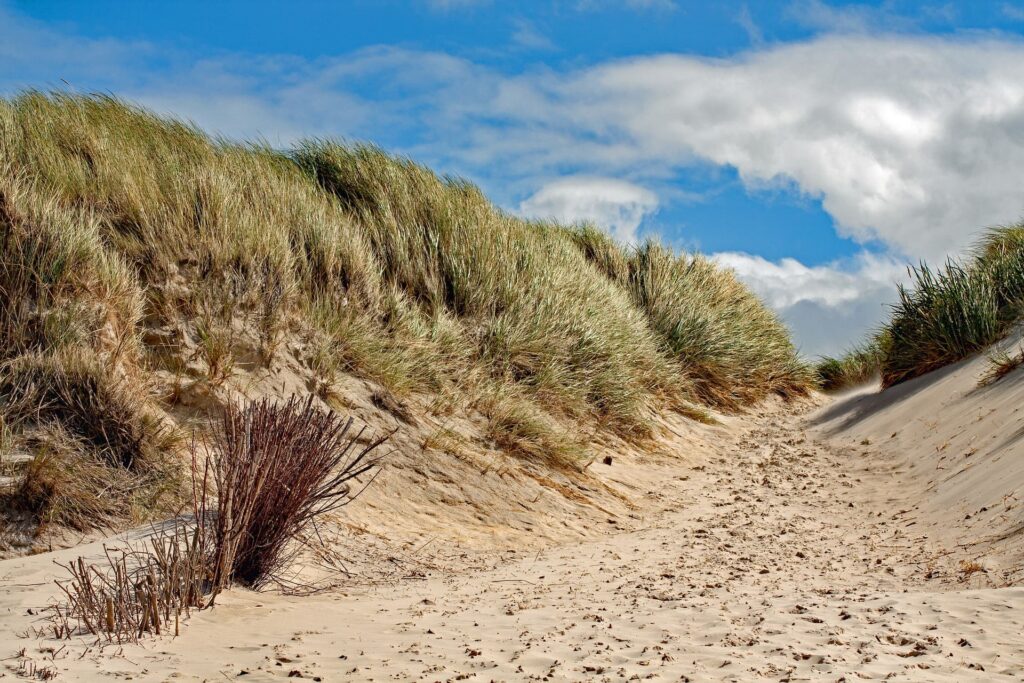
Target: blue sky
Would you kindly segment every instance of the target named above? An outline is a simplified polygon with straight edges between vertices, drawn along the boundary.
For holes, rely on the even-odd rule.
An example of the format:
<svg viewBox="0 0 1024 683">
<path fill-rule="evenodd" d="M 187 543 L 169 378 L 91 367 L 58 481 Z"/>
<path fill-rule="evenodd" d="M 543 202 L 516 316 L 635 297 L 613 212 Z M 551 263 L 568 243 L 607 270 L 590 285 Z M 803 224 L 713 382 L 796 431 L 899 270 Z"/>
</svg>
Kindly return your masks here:
<svg viewBox="0 0 1024 683">
<path fill-rule="evenodd" d="M 908 262 L 957 255 L 984 227 L 1019 220 L 1024 202 L 1014 180 L 1024 158 L 1024 2 L 940 2 L 826 3 L 822 1 L 697 3 L 668 0 L 554 0 L 510 3 L 482 0 L 307 2 L 93 2 L 0 0 L 0 91 L 9 94 L 26 87 L 112 92 L 232 137 L 262 137 L 284 147 L 305 136 L 332 136 L 371 141 L 477 183 L 500 205 L 519 214 L 596 221 L 625 242 L 653 236 L 679 248 L 700 249 L 732 267 L 785 317 L 805 353 L 836 352 L 880 321 Z"/>
</svg>

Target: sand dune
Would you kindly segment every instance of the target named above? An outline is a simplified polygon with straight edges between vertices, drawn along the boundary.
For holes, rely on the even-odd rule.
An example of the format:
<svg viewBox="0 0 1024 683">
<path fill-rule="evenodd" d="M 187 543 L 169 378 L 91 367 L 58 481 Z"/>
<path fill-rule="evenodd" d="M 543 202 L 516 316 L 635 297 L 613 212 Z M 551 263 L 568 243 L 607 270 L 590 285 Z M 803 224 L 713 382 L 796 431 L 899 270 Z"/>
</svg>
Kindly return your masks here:
<svg viewBox="0 0 1024 683">
<path fill-rule="evenodd" d="M 989 388 L 976 388 L 984 358 L 969 361 L 879 394 L 869 388 L 818 407 L 769 404 L 756 414 L 723 419 L 721 427 L 672 426 L 681 435 L 663 443 L 659 454 L 625 456 L 591 469 L 621 506 L 596 514 L 596 492 L 583 523 L 562 539 L 545 532 L 533 543 L 525 532 L 503 545 L 472 542 L 479 534 L 460 532 L 449 538 L 412 529 L 401 539 L 397 500 L 385 524 L 375 528 L 371 508 L 358 512 L 361 532 L 339 530 L 334 546 L 357 573 L 329 592 L 303 597 L 237 590 L 190 620 L 179 638 L 153 639 L 138 647 L 87 649 L 81 642 L 58 643 L 33 635 L 56 574 L 49 554 L 0 562 L 0 639 L 8 675 L 14 677 L 25 659 L 56 669 L 65 680 L 273 680 L 289 677 L 316 680 L 391 681 L 852 680 L 983 681 L 1024 678 L 1024 605 L 1019 502 L 1023 481 L 1024 373 L 1014 373 Z M 95 544 L 54 554 L 61 558 L 101 551 Z"/>
<path fill-rule="evenodd" d="M 998 382 L 982 385 L 981 380 L 989 368 L 988 356 L 983 354 L 881 392 L 870 389 L 852 393 L 812 417 L 812 432 L 836 444 L 857 447 L 866 441 L 884 457 L 871 465 L 878 471 L 888 471 L 900 484 L 897 496 L 889 503 L 900 508 L 905 526 L 914 525 L 915 532 L 939 539 L 985 567 L 984 578 L 992 586 L 1018 585 L 1024 582 L 1024 379 L 1024 372 L 1018 369 Z M 1000 344 L 1013 351 L 1022 341 L 1018 334 Z"/>
</svg>

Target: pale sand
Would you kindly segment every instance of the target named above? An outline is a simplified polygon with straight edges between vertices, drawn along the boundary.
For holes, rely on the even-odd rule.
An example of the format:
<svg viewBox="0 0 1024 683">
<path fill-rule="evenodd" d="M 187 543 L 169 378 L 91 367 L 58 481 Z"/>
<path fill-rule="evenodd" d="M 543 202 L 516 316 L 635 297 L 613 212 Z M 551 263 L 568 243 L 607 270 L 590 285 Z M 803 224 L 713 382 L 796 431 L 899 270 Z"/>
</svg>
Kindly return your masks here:
<svg viewBox="0 0 1024 683">
<path fill-rule="evenodd" d="M 357 576 L 325 594 L 300 598 L 236 590 L 188 622 L 179 638 L 151 639 L 143 646 L 86 651 L 81 642 L 68 643 L 51 664 L 44 649 L 62 646 L 26 633 L 53 592 L 53 559 L 98 552 L 97 545 L 0 562 L 0 658 L 21 650 L 39 666 L 57 667 L 63 680 L 266 680 L 284 678 L 367 681 L 859 680 L 965 681 L 1024 680 L 1024 614 L 1019 527 L 1024 518 L 1016 496 L 1024 495 L 1023 374 L 1018 372 L 979 394 L 973 388 L 985 362 L 978 359 L 889 393 L 844 397 L 808 415 L 770 404 L 758 415 L 725 419 L 724 427 L 673 426 L 682 436 L 662 445 L 667 455 L 617 457 L 611 467 L 595 463 L 591 497 L 575 521 L 537 519 L 540 540 L 501 532 L 502 543 L 482 543 L 489 521 L 482 513 L 478 529 L 459 528 L 444 536 L 444 512 L 437 512 L 434 525 L 399 542 L 402 501 L 396 497 L 379 535 L 338 532 L 335 542 Z M 370 531 L 387 492 L 381 490 L 371 505 L 349 510 Z M 977 561 L 985 570 L 965 574 L 963 561 Z M 554 529 L 561 524 L 576 535 L 559 539 Z M 21 660 L 3 661 L 12 679 Z M 619 505 L 607 514 L 599 510 L 602 501 Z"/>
</svg>

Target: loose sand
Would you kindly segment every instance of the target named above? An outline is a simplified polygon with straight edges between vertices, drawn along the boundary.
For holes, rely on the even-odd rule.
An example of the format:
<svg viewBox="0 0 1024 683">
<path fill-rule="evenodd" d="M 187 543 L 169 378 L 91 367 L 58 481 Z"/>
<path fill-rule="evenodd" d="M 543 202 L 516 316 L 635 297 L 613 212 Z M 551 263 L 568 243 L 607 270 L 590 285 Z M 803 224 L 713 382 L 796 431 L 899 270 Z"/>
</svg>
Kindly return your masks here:
<svg viewBox="0 0 1024 683">
<path fill-rule="evenodd" d="M 860 392 L 815 409 L 768 405 L 761 414 L 729 418 L 719 427 L 673 427 L 682 435 L 649 458 L 625 457 L 590 466 L 623 508 L 605 515 L 593 501 L 575 538 L 503 541 L 504 545 L 451 540 L 479 537 L 463 532 L 410 534 L 402 543 L 396 524 L 373 531 L 373 507 L 354 513 L 367 533 L 340 530 L 333 542 L 353 574 L 329 592 L 303 597 L 235 590 L 189 621 L 179 638 L 152 639 L 141 646 L 87 650 L 81 642 L 58 643 L 32 635 L 57 573 L 51 560 L 99 552 L 98 544 L 0 563 L 0 654 L 8 677 L 16 678 L 23 661 L 56 668 L 62 680 L 259 681 L 290 677 L 328 681 L 584 681 L 913 680 L 917 681 L 1024 680 L 1024 592 L 1018 529 L 1024 518 L 1015 496 L 1022 495 L 1024 375 L 1016 373 L 979 395 L 974 388 L 985 363 L 981 358 L 883 394 Z M 321 567 L 310 574 L 331 576 Z"/>
</svg>

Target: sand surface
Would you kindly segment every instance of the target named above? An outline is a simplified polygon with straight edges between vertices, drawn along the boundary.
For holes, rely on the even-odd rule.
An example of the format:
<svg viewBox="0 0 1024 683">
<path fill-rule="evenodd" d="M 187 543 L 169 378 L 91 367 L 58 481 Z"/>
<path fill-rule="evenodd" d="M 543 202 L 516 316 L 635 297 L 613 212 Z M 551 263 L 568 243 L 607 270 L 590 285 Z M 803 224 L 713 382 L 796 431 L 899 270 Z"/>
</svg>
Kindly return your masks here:
<svg viewBox="0 0 1024 683">
<path fill-rule="evenodd" d="M 179 638 L 150 639 L 142 646 L 90 650 L 83 641 L 57 642 L 33 634 L 57 573 L 49 554 L 0 562 L 0 656 L 7 676 L 15 679 L 30 666 L 57 670 L 60 680 L 259 681 L 293 678 L 329 681 L 626 681 L 874 680 L 963 681 L 1024 680 L 1024 601 L 1016 536 L 994 533 L 1009 524 L 987 516 L 988 527 L 963 518 L 959 505 L 982 507 L 987 496 L 1013 496 L 1017 482 L 1001 475 L 1003 458 L 1024 460 L 1018 441 L 969 456 L 987 470 L 986 486 L 962 487 L 934 467 L 945 456 L 904 415 L 893 417 L 908 434 L 899 442 L 893 424 L 865 422 L 865 405 L 878 397 L 862 393 L 816 409 L 773 406 L 707 430 L 672 457 L 616 461 L 602 474 L 632 493 L 631 503 L 574 540 L 480 546 L 431 535 L 412 545 L 369 533 L 341 533 L 333 540 L 352 573 L 329 592 L 303 597 L 235 590 L 188 622 Z M 919 386 L 911 393 L 964 409 L 979 368 L 965 365 L 959 384 Z M 1024 379 L 1011 376 L 994 399 L 1011 415 Z M 889 401 L 866 411 L 878 421 L 906 403 Z M 96 544 L 51 554 L 59 559 L 99 552 Z M 984 549 L 963 541 L 964 537 L 989 537 Z M 942 423 L 955 433 L 960 423 L 947 414 Z M 1003 517 L 1023 521 L 1020 512 L 1003 507 Z"/>
</svg>

